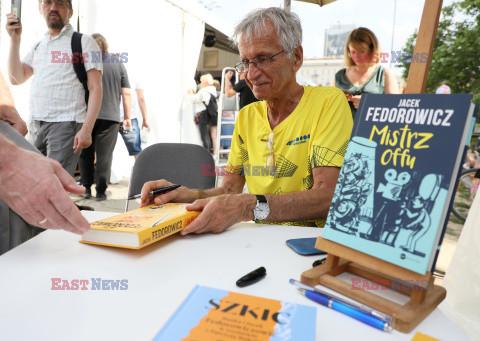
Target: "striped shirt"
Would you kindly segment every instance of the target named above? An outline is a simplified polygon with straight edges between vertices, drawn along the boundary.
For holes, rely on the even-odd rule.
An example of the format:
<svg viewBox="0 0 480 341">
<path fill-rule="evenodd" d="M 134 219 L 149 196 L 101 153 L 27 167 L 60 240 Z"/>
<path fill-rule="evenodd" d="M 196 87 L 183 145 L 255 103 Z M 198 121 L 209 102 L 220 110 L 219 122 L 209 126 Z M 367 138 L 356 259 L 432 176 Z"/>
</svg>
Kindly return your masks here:
<svg viewBox="0 0 480 341">
<path fill-rule="evenodd" d="M 69 24 L 62 29 L 59 35 L 51 39 L 48 31 L 42 40 L 32 48 L 22 62 L 33 68 L 34 75 L 31 86 L 30 105 L 31 117 L 35 120 L 50 122 L 58 122 L 75 121 L 82 124 L 85 119 L 87 109 L 85 101 L 85 92 L 83 86 L 78 79 L 71 62 L 72 56 L 71 40 L 74 32 L 73 27 Z M 83 53 L 88 53 L 85 65 L 86 71 L 93 69 L 103 71 L 102 58 L 94 58 L 92 54 L 99 54 L 100 49 L 94 39 L 84 34 L 81 41 Z"/>
</svg>

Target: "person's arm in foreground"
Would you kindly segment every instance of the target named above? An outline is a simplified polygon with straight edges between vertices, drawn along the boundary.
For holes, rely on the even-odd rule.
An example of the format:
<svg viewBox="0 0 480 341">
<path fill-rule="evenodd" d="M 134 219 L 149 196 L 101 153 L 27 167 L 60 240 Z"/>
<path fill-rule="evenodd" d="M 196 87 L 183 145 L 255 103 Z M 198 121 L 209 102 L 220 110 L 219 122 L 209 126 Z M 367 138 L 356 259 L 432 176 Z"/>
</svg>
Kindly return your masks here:
<svg viewBox="0 0 480 341">
<path fill-rule="evenodd" d="M 103 97 L 102 82 L 102 72 L 95 69 L 90 69 L 87 73 L 88 86 L 89 90 L 89 97 L 86 116 L 82 127 L 75 137 L 73 149 L 75 154 L 82 149 L 87 148 L 92 144 L 92 138 L 91 134 L 100 109 Z"/>
<path fill-rule="evenodd" d="M 3 77 L 0 72 L 0 120 L 4 121 L 8 123 L 24 137 L 28 132 L 27 126 L 25 122 L 23 121 L 15 108 L 13 98 Z"/>
<path fill-rule="evenodd" d="M 89 224 L 68 196 L 66 191 L 75 194 L 83 194 L 85 188 L 76 184 L 75 180 L 64 170 L 58 162 L 35 153 L 21 149 L 0 134 L 0 184 L 0 197 L 7 205 L 27 222 L 32 225 L 48 229 L 62 229 L 81 235 L 89 229 Z"/>
<path fill-rule="evenodd" d="M 255 195 L 241 193 L 245 182 L 245 177 L 227 173 L 221 187 L 208 190 L 194 190 L 182 187 L 176 190 L 155 197 L 154 202 L 147 194 L 154 189 L 172 185 L 164 180 L 146 183 L 142 189 L 142 206 L 155 203 L 159 205 L 169 202 L 194 202 L 186 208 L 192 211 L 202 211 L 199 217 L 183 230 L 182 234 L 211 232 L 216 233 L 222 232 L 232 225 L 242 221 L 249 221 L 254 219 L 253 210 L 256 206 L 257 200 Z M 271 212 L 265 221 L 298 221 L 312 219 L 326 218 L 328 213 L 336 184 L 339 176 L 340 168 L 334 167 L 318 167 L 313 169 L 314 185 L 310 190 L 278 195 L 266 195 Z"/>
</svg>

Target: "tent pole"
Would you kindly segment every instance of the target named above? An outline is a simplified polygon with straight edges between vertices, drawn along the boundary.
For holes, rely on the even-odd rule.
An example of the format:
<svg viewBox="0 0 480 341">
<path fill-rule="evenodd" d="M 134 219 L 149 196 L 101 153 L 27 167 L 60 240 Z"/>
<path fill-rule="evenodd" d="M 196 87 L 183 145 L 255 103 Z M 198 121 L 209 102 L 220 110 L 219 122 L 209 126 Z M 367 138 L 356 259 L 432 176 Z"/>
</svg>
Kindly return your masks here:
<svg viewBox="0 0 480 341">
<path fill-rule="evenodd" d="M 390 50 L 393 55 L 394 47 L 394 40 L 395 30 L 396 16 L 397 0 L 394 0 L 394 13 L 393 18 L 392 33 L 391 46 L 391 50 Z M 390 68 L 391 68 L 392 58 L 390 58 L 389 67 Z"/>
<path fill-rule="evenodd" d="M 408 77 L 405 93 L 415 94 L 416 93 L 424 93 L 426 87 L 429 67 L 431 63 L 434 45 L 436 38 L 437 30 L 442 7 L 443 0 L 426 0 L 418 33 Z M 421 62 L 423 54 L 428 54 L 428 58 L 427 63 Z"/>
</svg>

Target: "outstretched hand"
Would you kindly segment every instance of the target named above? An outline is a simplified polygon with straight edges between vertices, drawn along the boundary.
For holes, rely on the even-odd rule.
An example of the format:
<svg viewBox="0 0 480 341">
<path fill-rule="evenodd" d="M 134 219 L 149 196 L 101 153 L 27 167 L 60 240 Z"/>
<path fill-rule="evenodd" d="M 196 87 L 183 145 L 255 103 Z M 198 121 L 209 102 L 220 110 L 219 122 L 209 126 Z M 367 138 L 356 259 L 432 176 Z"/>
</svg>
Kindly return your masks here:
<svg viewBox="0 0 480 341">
<path fill-rule="evenodd" d="M 15 147 L 15 151 L 2 161 L 3 165 L 0 169 L 1 178 L 0 196 L 8 206 L 30 224 L 36 226 L 48 229 L 61 229 L 81 235 L 89 229 L 89 224 L 66 193 L 83 194 L 85 188 L 76 184 L 75 180 L 64 170 L 58 162 L 42 156 L 38 154 Z"/>
</svg>

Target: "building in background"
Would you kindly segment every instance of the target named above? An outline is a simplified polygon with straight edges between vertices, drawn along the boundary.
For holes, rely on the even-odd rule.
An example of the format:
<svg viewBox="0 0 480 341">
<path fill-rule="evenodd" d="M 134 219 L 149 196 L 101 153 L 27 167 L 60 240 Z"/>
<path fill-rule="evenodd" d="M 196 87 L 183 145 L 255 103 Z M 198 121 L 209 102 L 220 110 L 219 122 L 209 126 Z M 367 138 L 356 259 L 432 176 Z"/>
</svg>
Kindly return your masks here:
<svg viewBox="0 0 480 341">
<path fill-rule="evenodd" d="M 347 39 L 350 32 L 356 28 L 356 26 L 351 24 L 347 25 L 337 24 L 339 25 L 334 25 L 329 28 L 325 30 L 325 34 L 324 57 L 327 58 L 327 57 L 334 58 L 339 58 L 343 57 L 345 48 L 345 44 Z"/>
<path fill-rule="evenodd" d="M 325 29 L 324 58 L 308 59 L 304 59 L 303 65 L 298 74 L 303 79 L 307 80 L 320 86 L 335 86 L 335 76 L 336 72 L 345 66 L 343 57 L 347 38 L 351 31 L 357 27 L 354 24 L 344 25 L 339 24 L 331 26 L 329 29 Z"/>
<path fill-rule="evenodd" d="M 303 64 L 299 72 L 300 76 L 305 79 L 309 80 L 317 85 L 324 86 L 335 86 L 335 73 L 340 69 L 344 67 L 344 62 L 343 58 L 320 58 L 318 59 L 304 59 Z"/>
</svg>

